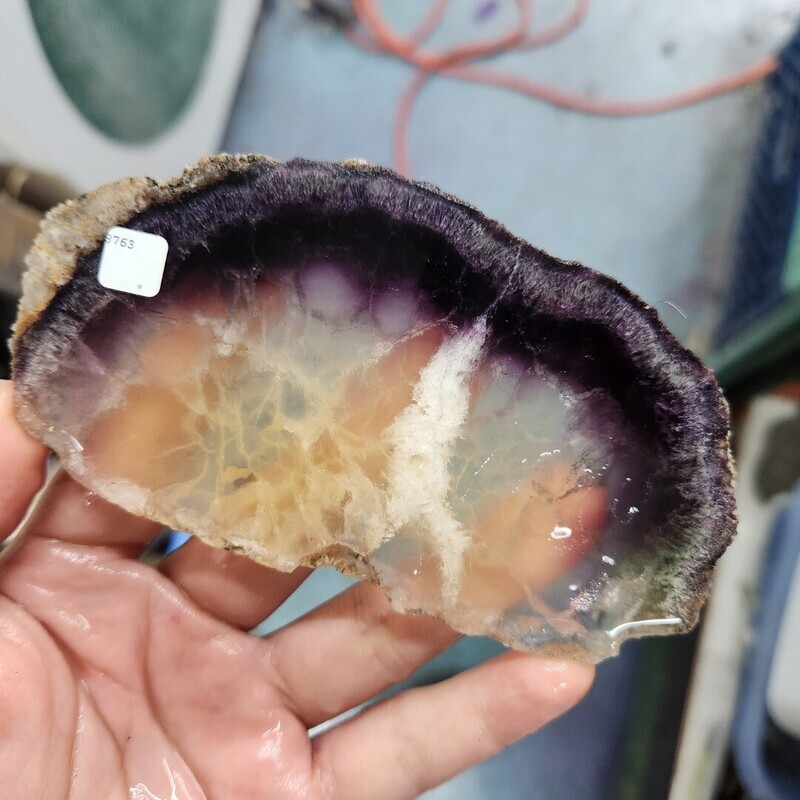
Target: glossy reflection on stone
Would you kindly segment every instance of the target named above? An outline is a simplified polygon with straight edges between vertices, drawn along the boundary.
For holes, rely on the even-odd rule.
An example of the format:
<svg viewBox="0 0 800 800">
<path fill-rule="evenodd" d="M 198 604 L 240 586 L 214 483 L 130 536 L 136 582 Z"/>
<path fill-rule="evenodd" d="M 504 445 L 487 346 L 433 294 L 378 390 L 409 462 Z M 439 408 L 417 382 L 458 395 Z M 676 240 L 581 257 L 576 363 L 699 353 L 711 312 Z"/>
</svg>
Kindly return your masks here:
<svg viewBox="0 0 800 800">
<path fill-rule="evenodd" d="M 654 314 L 622 288 L 586 269 L 560 263 L 520 242 L 455 200 L 366 165 L 278 164 L 256 156 L 207 160 L 168 186 L 135 181 L 104 188 L 53 213 L 34 251 L 14 343 L 18 413 L 33 433 L 55 449 L 73 474 L 97 493 L 134 511 L 281 569 L 328 563 L 381 585 L 397 609 L 435 614 L 465 633 L 489 634 L 518 649 L 545 647 L 592 661 L 610 655 L 628 635 L 684 628 L 693 623 L 708 584 L 710 569 L 731 536 L 733 525 L 725 407 L 712 376 L 658 324 Z M 102 289 L 95 280 L 102 234 L 114 224 L 161 234 L 171 246 L 162 292 L 151 300 Z"/>
</svg>

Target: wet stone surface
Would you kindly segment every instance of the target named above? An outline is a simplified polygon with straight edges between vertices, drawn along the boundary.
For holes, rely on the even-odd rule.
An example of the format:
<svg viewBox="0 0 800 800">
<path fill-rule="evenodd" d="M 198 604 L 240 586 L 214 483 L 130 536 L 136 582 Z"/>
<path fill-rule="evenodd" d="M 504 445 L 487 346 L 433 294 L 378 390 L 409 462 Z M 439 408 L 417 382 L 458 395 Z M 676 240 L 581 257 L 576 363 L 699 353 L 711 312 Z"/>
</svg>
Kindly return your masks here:
<svg viewBox="0 0 800 800">
<path fill-rule="evenodd" d="M 586 269 L 549 259 L 451 199 L 370 168 L 223 159 L 207 162 L 167 188 L 142 184 L 126 189 L 110 219 L 91 219 L 80 205 L 50 219 L 33 262 L 14 343 L 18 415 L 91 490 L 127 508 L 284 570 L 330 562 L 347 573 L 378 582 L 399 610 L 433 613 L 463 632 L 490 635 L 518 649 L 544 647 L 592 661 L 611 655 L 626 636 L 686 628 L 693 623 L 713 565 L 733 531 L 726 411 L 712 376 L 661 327 L 652 313 L 620 287 Z M 96 282 L 97 260 L 107 222 L 163 235 L 171 246 L 162 291 L 151 299 L 103 289 Z M 69 238 L 86 244 L 63 256 Z"/>
</svg>

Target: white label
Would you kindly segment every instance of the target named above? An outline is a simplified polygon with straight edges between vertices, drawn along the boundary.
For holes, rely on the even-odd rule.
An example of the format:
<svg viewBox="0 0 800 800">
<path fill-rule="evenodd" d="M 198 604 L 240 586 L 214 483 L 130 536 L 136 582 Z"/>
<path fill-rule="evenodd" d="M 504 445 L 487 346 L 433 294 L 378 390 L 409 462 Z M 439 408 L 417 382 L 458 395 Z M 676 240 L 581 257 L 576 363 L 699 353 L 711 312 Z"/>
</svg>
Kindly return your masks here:
<svg viewBox="0 0 800 800">
<path fill-rule="evenodd" d="M 168 243 L 162 236 L 121 227 L 113 227 L 107 232 L 101 256 L 98 277 L 99 283 L 106 288 L 147 297 L 154 297 L 159 293 L 163 276 L 168 249 Z"/>
</svg>

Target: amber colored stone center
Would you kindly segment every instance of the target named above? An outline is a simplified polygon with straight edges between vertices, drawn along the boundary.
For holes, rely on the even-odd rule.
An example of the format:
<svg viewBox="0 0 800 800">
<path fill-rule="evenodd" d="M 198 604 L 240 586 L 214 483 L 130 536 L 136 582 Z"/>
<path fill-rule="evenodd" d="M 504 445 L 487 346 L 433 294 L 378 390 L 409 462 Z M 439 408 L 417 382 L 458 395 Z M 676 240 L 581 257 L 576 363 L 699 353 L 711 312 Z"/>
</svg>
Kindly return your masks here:
<svg viewBox="0 0 800 800">
<path fill-rule="evenodd" d="M 131 340 L 138 342 L 133 373 L 120 378 L 118 401 L 85 426 L 82 444 L 92 471 L 106 481 L 121 481 L 146 490 L 151 513 L 189 530 L 220 538 L 273 565 L 288 569 L 337 543 L 371 559 L 385 586 L 402 606 L 448 609 L 460 604 L 501 612 L 523 601 L 537 614 L 543 606 L 534 595 L 590 551 L 606 524 L 608 505 L 602 485 L 594 478 L 601 453 L 578 434 L 558 388 L 509 360 L 487 355 L 482 321 L 460 330 L 432 316 L 401 294 L 361 308 L 342 278 L 318 293 L 287 278 L 257 285 L 243 313 L 228 298 L 208 296 L 170 304 Z"/>
</svg>

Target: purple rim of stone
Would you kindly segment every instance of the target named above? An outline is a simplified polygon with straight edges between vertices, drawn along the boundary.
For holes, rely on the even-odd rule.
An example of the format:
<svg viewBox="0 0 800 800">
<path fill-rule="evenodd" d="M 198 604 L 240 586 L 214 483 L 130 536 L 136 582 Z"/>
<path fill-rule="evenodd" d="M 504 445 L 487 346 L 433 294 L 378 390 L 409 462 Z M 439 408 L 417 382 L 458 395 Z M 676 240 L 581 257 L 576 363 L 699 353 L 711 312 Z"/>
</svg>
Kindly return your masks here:
<svg viewBox="0 0 800 800">
<path fill-rule="evenodd" d="M 284 163 L 256 159 L 239 161 L 215 183 L 194 190 L 175 181 L 167 199 L 119 221 L 119 225 L 165 236 L 170 246 L 162 290 L 165 295 L 185 264 L 203 264 L 199 251 L 225 254 L 225 269 L 270 269 L 260 261 L 261 248 L 276 242 L 284 259 L 308 252 L 324 258 L 332 252 L 377 268 L 378 280 L 397 281 L 412 267 L 430 305 L 460 326 L 486 313 L 489 322 L 491 347 L 537 365 L 578 392 L 601 389 L 610 394 L 646 444 L 647 457 L 636 464 L 640 485 L 658 485 L 658 501 L 633 531 L 638 570 L 644 558 L 650 566 L 648 593 L 639 611 L 640 619 L 681 616 L 684 628 L 691 627 L 708 592 L 713 566 L 731 541 L 736 529 L 727 405 L 713 374 L 664 327 L 653 309 L 615 280 L 576 263 L 562 262 L 522 241 L 472 207 L 425 183 L 407 181 L 391 171 L 360 163 L 330 164 L 297 159 Z M 78 257 L 73 275 L 14 344 L 17 392 L 33 402 L 32 384 L 55 374 L 70 345 L 89 321 L 118 307 L 135 308 L 142 300 L 101 287 L 96 280 L 101 240 L 94 250 Z M 381 260 L 390 247 L 397 257 L 381 279 Z M 329 242 L 331 220 L 338 220 L 338 241 Z M 595 424 L 604 425 L 600 411 Z"/>
</svg>

